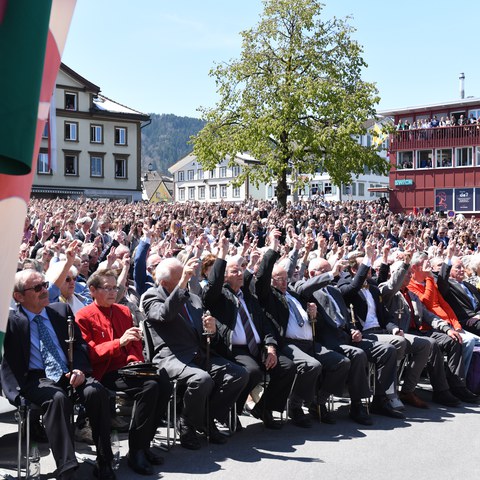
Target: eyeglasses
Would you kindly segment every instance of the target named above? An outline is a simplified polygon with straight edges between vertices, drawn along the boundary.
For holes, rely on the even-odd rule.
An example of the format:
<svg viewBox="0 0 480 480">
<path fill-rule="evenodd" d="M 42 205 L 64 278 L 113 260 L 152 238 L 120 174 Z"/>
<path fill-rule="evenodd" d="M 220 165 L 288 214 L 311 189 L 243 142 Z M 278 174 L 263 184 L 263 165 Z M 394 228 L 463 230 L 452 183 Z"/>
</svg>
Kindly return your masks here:
<svg viewBox="0 0 480 480">
<path fill-rule="evenodd" d="M 77 277 L 73 277 L 67 276 L 65 279 L 66 282 L 69 283 L 73 281 L 74 282 L 75 282 Z"/>
<path fill-rule="evenodd" d="M 97 289 L 103 290 L 109 293 L 112 292 L 118 292 L 119 288 L 118 286 L 114 287 L 97 287 Z"/>
<path fill-rule="evenodd" d="M 48 289 L 49 285 L 49 283 L 50 282 L 46 281 L 31 287 L 23 289 L 23 292 L 25 292 L 29 290 L 34 290 L 35 293 L 38 293 L 42 291 L 42 289 Z"/>
</svg>

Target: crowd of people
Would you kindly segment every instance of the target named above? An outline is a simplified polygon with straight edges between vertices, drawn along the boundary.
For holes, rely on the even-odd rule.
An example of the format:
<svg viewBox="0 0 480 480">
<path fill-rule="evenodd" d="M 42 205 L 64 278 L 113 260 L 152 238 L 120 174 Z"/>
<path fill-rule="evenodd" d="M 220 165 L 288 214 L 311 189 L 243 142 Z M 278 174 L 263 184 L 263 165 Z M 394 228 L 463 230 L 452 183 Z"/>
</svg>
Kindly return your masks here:
<svg viewBox="0 0 480 480">
<path fill-rule="evenodd" d="M 401 419 L 408 415 L 405 405 L 428 409 L 432 402 L 450 408 L 479 400 L 465 382 L 480 340 L 480 220 L 457 215 L 454 222 L 431 210 L 394 215 L 385 200 L 333 202 L 320 198 L 289 204 L 284 211 L 271 202 L 250 200 L 241 204 L 209 203 L 134 204 L 83 199 L 32 199 L 25 224 L 1 366 L 2 390 L 12 403 L 19 404 L 21 396 L 43 407 L 43 427 L 57 464 L 57 478 L 74 479 L 77 462 L 70 423 L 74 401 L 82 402 L 98 457 L 94 472 L 97 478 L 115 479 L 109 435 L 112 416 L 108 391 L 123 391 L 136 402 L 129 426 L 128 466 L 138 474 L 151 475 L 165 460 L 149 447 L 167 409 L 175 381 L 179 412 L 176 426 L 182 447 L 194 450 L 202 447 L 202 434 L 212 443 L 223 444 L 230 438 L 218 426 L 235 424 L 231 431 L 242 431 L 242 413 L 260 419 L 266 428 L 278 431 L 282 426 L 273 413 L 286 411 L 292 425 L 309 429 L 315 421 L 334 425 L 337 414 L 328 407 L 330 396 L 350 397 L 349 419 L 363 426 L 375 425 L 375 414 Z M 415 391 L 423 372 L 427 372 L 432 389 L 431 399 Z M 154 366 L 147 376 L 129 375 L 127 369 L 150 365 Z M 67 329 L 69 316 L 75 319 L 73 333 Z"/>
</svg>

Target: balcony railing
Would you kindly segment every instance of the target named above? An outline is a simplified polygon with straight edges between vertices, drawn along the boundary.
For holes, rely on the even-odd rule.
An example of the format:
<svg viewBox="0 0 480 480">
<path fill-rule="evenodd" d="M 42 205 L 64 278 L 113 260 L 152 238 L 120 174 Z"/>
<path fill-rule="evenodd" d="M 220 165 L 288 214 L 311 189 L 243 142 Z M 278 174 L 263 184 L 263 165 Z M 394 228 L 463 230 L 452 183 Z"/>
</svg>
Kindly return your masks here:
<svg viewBox="0 0 480 480">
<path fill-rule="evenodd" d="M 446 148 L 466 146 L 480 145 L 480 124 L 448 127 L 436 127 L 423 129 L 401 130 L 390 135 L 390 151 L 426 149 L 435 148 Z"/>
</svg>

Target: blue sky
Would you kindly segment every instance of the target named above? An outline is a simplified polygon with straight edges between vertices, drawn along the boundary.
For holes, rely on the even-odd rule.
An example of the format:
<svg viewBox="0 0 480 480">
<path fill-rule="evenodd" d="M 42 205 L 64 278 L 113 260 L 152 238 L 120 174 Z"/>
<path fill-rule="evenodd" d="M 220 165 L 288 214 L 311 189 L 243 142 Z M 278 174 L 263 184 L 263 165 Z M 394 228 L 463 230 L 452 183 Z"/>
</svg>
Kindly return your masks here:
<svg viewBox="0 0 480 480">
<path fill-rule="evenodd" d="M 239 57 L 241 49 L 240 32 L 257 24 L 263 8 L 262 0 L 89 0 L 78 0 L 63 57 L 64 63 L 101 88 L 103 94 L 118 102 L 146 113 L 172 113 L 182 116 L 201 116 L 196 110 L 200 106 L 213 107 L 217 99 L 214 81 L 207 74 L 214 64 Z M 376 82 L 382 99 L 376 110 L 426 104 L 457 99 L 459 95 L 459 73 L 465 72 L 465 96 L 480 97 L 480 66 L 476 36 L 480 20 L 480 0 L 464 0 L 460 2 L 448 0 L 404 0 L 400 2 L 373 0 L 325 0 L 324 18 L 353 16 L 350 22 L 357 30 L 353 37 L 364 47 L 364 58 L 369 66 L 364 73 L 364 80 Z"/>
</svg>

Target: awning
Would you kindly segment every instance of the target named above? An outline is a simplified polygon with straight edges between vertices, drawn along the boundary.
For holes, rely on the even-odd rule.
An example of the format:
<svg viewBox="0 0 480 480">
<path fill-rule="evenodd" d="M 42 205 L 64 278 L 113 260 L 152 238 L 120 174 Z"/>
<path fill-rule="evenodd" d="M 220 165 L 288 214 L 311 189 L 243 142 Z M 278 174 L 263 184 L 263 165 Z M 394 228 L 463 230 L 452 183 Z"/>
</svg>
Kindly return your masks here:
<svg viewBox="0 0 480 480">
<path fill-rule="evenodd" d="M 43 194 L 47 194 L 70 195 L 82 195 L 84 194 L 84 190 L 74 189 L 60 188 L 50 187 L 39 187 L 33 186 L 31 192 L 32 194 L 36 193 Z"/>
<path fill-rule="evenodd" d="M 367 191 L 371 192 L 388 193 L 392 191 L 392 189 L 388 187 L 371 187 L 373 188 L 368 188 Z"/>
</svg>

